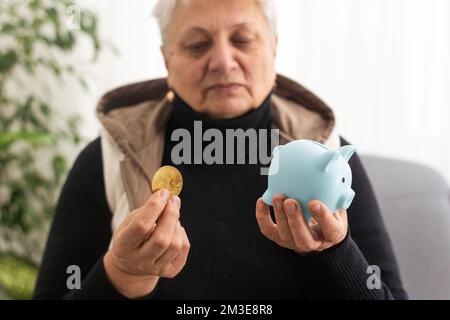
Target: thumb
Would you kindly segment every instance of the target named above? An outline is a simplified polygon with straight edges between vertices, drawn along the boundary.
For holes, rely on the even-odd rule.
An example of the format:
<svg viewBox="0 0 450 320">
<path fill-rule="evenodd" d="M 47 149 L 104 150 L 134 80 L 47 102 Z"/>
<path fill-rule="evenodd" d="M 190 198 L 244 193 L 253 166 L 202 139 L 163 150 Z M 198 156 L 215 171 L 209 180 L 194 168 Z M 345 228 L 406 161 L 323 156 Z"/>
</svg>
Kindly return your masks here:
<svg viewBox="0 0 450 320">
<path fill-rule="evenodd" d="M 338 223 L 333 215 L 326 205 L 322 202 L 317 200 L 312 200 L 308 205 L 308 207 L 314 220 L 318 223 L 323 234 L 326 238 L 333 235 L 339 229 Z"/>
</svg>

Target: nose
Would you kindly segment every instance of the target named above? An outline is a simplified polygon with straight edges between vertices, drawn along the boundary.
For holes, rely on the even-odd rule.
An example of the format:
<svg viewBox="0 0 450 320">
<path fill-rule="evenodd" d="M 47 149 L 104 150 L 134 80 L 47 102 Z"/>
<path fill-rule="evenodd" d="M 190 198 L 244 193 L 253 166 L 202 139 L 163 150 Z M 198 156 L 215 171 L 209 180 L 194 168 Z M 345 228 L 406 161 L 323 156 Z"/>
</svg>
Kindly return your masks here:
<svg viewBox="0 0 450 320">
<path fill-rule="evenodd" d="M 238 62 L 236 61 L 234 49 L 230 43 L 225 40 L 221 40 L 220 42 L 216 43 L 211 51 L 211 56 L 209 66 L 210 71 L 219 73 L 227 75 L 232 71 L 238 67 Z"/>
</svg>

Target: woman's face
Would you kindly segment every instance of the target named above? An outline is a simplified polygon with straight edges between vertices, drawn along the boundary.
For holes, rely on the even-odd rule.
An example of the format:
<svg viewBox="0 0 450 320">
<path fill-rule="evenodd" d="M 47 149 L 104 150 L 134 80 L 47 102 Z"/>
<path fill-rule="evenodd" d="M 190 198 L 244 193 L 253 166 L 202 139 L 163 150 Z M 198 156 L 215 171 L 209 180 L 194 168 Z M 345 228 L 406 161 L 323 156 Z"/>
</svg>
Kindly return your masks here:
<svg viewBox="0 0 450 320">
<path fill-rule="evenodd" d="M 179 5 L 175 8 L 172 20 L 166 30 L 166 40 L 162 50 L 168 72 L 168 80 L 171 88 L 196 111 L 206 113 L 213 118 L 231 118 L 239 116 L 259 106 L 267 96 L 273 87 L 276 76 L 275 67 L 276 39 L 270 29 L 268 22 L 256 0 L 228 0 L 224 1 L 198 0 L 191 0 L 188 5 Z"/>
</svg>

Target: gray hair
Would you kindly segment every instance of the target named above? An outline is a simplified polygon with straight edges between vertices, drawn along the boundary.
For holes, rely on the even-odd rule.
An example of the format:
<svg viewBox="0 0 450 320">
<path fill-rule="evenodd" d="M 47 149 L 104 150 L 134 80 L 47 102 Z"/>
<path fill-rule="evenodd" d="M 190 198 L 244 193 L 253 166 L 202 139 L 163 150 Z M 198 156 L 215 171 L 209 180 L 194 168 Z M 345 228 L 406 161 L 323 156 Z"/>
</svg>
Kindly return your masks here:
<svg viewBox="0 0 450 320">
<path fill-rule="evenodd" d="M 165 32 L 167 27 L 171 21 L 173 12 L 177 4 L 181 3 L 185 5 L 189 3 L 190 0 L 158 0 L 158 1 L 154 8 L 153 13 L 157 20 L 159 27 L 163 44 L 165 41 Z M 274 0 L 254 0 L 257 1 L 261 8 L 268 21 L 269 25 L 271 31 L 273 36 L 277 36 L 277 20 L 276 9 Z"/>
</svg>

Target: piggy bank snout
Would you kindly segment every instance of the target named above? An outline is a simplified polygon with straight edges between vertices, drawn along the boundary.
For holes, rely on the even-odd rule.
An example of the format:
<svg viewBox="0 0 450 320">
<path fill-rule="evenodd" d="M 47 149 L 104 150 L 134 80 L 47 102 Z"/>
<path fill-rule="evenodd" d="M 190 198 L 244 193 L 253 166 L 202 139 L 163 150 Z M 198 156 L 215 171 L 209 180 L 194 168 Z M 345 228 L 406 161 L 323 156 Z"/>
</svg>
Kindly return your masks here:
<svg viewBox="0 0 450 320">
<path fill-rule="evenodd" d="M 339 209 L 343 209 L 345 210 L 349 208 L 354 198 L 355 194 L 354 190 L 350 189 L 349 189 L 345 191 L 344 192 L 340 197 L 337 204 L 336 208 Z"/>
</svg>

